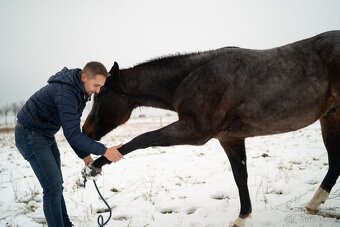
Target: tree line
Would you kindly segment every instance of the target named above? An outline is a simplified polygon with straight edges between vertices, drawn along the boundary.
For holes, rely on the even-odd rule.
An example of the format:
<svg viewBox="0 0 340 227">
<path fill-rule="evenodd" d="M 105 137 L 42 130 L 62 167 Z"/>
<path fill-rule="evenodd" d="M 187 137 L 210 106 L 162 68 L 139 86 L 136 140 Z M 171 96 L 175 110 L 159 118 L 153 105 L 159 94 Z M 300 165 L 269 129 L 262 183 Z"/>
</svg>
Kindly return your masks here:
<svg viewBox="0 0 340 227">
<path fill-rule="evenodd" d="M 6 103 L 6 104 L 0 107 L 0 117 L 2 118 L 2 122 L 1 120 L 0 125 L 8 125 L 11 121 L 11 123 L 15 123 L 16 121 L 16 116 L 22 107 L 24 103 L 23 101 L 18 101 L 16 102 L 10 103 Z M 10 119 L 12 116 L 13 122 Z"/>
</svg>

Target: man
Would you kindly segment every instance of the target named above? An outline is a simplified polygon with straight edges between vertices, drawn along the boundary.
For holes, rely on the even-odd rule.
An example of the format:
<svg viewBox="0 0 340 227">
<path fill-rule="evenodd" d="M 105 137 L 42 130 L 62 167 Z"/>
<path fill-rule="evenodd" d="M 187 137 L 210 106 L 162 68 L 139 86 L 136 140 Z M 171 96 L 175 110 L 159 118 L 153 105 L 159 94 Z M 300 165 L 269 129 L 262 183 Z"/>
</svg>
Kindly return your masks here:
<svg viewBox="0 0 340 227">
<path fill-rule="evenodd" d="M 64 135 L 78 157 L 84 160 L 85 165 L 89 165 L 93 160 L 90 153 L 97 155 L 103 155 L 109 160 L 115 162 L 123 157 L 117 150 L 121 145 L 107 148 L 102 144 L 91 139 L 81 132 L 80 127 L 80 119 L 84 108 L 91 95 L 95 93 L 99 93 L 101 88 L 105 83 L 106 79 L 109 75 L 104 65 L 98 62 L 90 62 L 82 69 L 67 69 L 66 67 L 56 74 L 50 77 L 48 81 L 49 84 L 39 90 L 29 98 L 17 116 L 17 124 L 15 128 L 15 137 L 16 145 L 21 154 L 30 164 L 43 189 L 43 210 L 49 227 L 54 227 L 73 226 L 68 216 L 65 203 L 62 192 L 63 188 L 62 184 L 63 182 L 61 170 L 60 155 L 54 136 L 62 126 Z"/>
</svg>

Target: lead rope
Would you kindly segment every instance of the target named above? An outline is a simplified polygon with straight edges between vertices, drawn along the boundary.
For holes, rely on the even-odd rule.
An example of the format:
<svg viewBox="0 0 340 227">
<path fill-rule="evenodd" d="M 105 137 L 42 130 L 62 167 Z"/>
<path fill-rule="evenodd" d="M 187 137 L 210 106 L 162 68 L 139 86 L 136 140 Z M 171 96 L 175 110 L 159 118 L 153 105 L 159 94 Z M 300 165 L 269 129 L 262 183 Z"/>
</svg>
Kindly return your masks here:
<svg viewBox="0 0 340 227">
<path fill-rule="evenodd" d="M 109 211 L 109 215 L 108 219 L 104 222 L 104 218 L 103 215 L 100 214 L 97 219 L 97 224 L 98 222 L 99 227 L 104 227 L 110 220 L 112 215 L 112 211 L 111 208 L 103 197 L 98 188 L 97 183 L 96 185 L 96 180 L 93 180 L 93 182 L 98 193 L 100 197 L 103 201 L 107 207 Z M 84 176 L 83 175 L 84 188 L 85 188 L 87 180 L 88 179 Z"/>
</svg>

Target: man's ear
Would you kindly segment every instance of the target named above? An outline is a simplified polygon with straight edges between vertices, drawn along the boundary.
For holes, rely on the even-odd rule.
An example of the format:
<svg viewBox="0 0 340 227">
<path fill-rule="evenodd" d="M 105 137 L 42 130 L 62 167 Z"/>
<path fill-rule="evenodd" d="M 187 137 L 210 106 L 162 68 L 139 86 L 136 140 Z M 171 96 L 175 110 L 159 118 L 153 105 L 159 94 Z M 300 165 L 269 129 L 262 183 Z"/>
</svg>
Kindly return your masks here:
<svg viewBox="0 0 340 227">
<path fill-rule="evenodd" d="M 119 66 L 117 62 L 114 62 L 114 64 L 109 72 L 110 76 L 113 77 L 117 77 L 119 74 Z"/>
<path fill-rule="evenodd" d="M 83 82 L 86 81 L 87 77 L 88 76 L 84 73 L 82 73 L 81 78 L 81 79 Z"/>
</svg>

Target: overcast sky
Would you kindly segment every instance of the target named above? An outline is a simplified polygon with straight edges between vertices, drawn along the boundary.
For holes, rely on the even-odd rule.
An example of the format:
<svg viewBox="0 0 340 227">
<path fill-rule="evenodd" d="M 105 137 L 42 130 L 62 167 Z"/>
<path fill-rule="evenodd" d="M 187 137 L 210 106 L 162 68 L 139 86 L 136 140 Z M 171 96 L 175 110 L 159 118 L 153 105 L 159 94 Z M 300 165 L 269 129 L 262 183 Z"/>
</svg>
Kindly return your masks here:
<svg viewBox="0 0 340 227">
<path fill-rule="evenodd" d="M 28 99 L 36 90 L 45 85 L 48 78 L 65 66 L 69 68 L 81 68 L 89 61 L 95 60 L 103 62 L 106 67 L 110 68 L 114 61 L 118 62 L 121 68 L 126 68 L 149 59 L 170 54 L 208 50 L 228 46 L 235 46 L 258 49 L 263 49 L 275 47 L 316 35 L 329 30 L 340 30 L 340 0 L 334 0 L 232 0 L 141 0 L 74 0 L 70 1 L 28 0 L 0 0 L 0 66 L 1 70 L 0 97 L 0 107 L 7 103 Z"/>
</svg>

